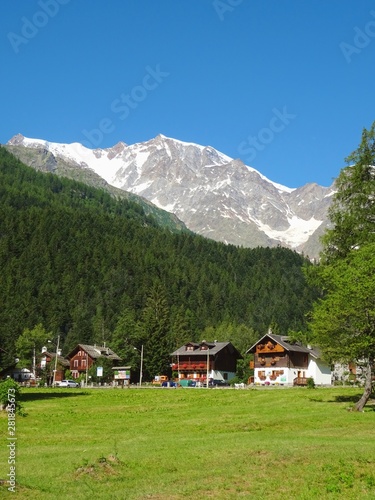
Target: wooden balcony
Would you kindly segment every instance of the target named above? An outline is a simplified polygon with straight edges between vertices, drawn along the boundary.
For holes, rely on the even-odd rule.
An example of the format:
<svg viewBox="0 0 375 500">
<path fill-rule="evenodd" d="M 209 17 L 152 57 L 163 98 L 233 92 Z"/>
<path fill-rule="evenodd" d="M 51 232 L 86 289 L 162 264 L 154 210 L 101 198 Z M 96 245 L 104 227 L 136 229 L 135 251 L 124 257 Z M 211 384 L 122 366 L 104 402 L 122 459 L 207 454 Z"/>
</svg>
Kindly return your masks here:
<svg viewBox="0 0 375 500">
<path fill-rule="evenodd" d="M 307 382 L 308 378 L 306 377 L 296 377 L 295 379 L 294 377 L 293 384 L 295 386 L 307 386 Z"/>
<path fill-rule="evenodd" d="M 273 352 L 283 353 L 285 352 L 284 348 L 280 345 L 269 341 L 270 342 L 268 342 L 264 344 L 258 344 L 256 347 L 256 353 L 275 353 Z"/>
<path fill-rule="evenodd" d="M 197 361 L 197 362 L 192 361 L 188 362 L 182 362 L 178 363 L 174 363 L 171 368 L 176 371 L 182 371 L 203 372 L 207 372 L 207 362 L 201 362 Z M 209 365 L 208 369 L 210 370 L 212 369 L 212 365 L 210 362 Z"/>
</svg>

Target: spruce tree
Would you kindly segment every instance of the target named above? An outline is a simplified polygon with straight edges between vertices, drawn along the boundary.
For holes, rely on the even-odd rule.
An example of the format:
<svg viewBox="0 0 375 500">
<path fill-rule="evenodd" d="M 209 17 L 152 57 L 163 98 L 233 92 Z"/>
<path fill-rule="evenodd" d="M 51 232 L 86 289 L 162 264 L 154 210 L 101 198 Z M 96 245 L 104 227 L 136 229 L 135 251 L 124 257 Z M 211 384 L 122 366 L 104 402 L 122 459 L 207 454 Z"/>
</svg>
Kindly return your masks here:
<svg viewBox="0 0 375 500">
<path fill-rule="evenodd" d="M 333 227 L 328 230 L 323 238 L 323 244 L 322 261 L 328 263 L 345 256 L 352 250 L 366 243 L 375 241 L 375 233 L 374 229 L 375 219 L 375 121 L 369 130 L 364 129 L 362 133 L 362 139 L 358 148 L 350 155 L 346 159 L 348 166 L 342 169 L 335 183 L 336 193 L 329 211 L 329 218 Z"/>
<path fill-rule="evenodd" d="M 327 231 L 323 239 L 324 246 L 321 263 L 310 275 L 310 283 L 318 286 L 321 291 L 321 299 L 315 303 L 310 324 L 316 342 L 322 347 L 325 354 L 330 361 L 354 361 L 365 366 L 365 387 L 363 395 L 355 406 L 355 410 L 362 410 L 371 395 L 375 353 L 375 302 L 373 298 L 375 293 L 375 260 L 374 256 L 375 246 L 375 121 L 369 130 L 364 129 L 359 147 L 346 160 L 349 165 L 341 171 L 336 183 L 337 190 L 329 215 L 333 227 Z"/>
</svg>

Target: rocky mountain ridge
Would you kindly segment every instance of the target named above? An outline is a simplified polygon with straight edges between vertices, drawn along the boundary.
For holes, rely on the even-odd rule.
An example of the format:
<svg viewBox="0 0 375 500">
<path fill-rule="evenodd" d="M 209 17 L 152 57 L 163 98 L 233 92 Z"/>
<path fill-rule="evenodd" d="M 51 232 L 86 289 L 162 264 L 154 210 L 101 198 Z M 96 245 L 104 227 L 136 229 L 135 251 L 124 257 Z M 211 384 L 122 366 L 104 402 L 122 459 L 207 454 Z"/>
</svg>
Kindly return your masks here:
<svg viewBox="0 0 375 500">
<path fill-rule="evenodd" d="M 36 139 L 28 139 L 19 134 L 8 142 L 9 146 L 25 148 L 30 151 L 42 148 L 68 163 L 95 173 L 112 186 L 141 196 L 161 208 L 176 215 L 191 230 L 212 239 L 246 247 L 282 245 L 303 252 L 311 258 L 317 258 L 320 250 L 320 237 L 327 225 L 327 213 L 334 191 L 333 187 L 323 187 L 313 183 L 294 189 L 273 182 L 254 169 L 245 165 L 242 161 L 230 158 L 212 147 L 183 142 L 160 135 L 148 141 L 131 145 L 120 142 L 111 148 L 91 150 L 78 143 L 62 144 Z"/>
<path fill-rule="evenodd" d="M 43 147 L 35 147 L 31 148 L 20 145 L 8 145 L 4 146 L 21 161 L 25 164 L 37 170 L 47 173 L 51 173 L 84 183 L 90 186 L 101 189 L 109 193 L 116 198 L 123 198 L 136 203 L 141 206 L 147 215 L 152 215 L 161 226 L 167 228 L 173 232 L 187 231 L 186 225 L 173 214 L 161 209 L 142 197 L 124 190 L 112 186 L 90 168 L 84 168 L 70 160 L 67 161 L 62 157 L 55 155 Z"/>
</svg>

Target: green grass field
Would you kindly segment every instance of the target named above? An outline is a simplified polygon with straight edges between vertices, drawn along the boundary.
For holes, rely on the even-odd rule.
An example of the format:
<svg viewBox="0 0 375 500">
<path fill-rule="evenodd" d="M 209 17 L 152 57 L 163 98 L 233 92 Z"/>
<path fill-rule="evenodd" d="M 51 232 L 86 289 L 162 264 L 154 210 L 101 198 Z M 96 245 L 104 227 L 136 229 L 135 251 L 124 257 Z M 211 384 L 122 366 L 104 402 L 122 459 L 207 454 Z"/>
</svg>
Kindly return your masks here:
<svg viewBox="0 0 375 500">
<path fill-rule="evenodd" d="M 22 405 L 28 416 L 17 418 L 16 493 L 7 492 L 8 483 L 0 486 L 0 497 L 19 499 L 143 499 L 166 500 L 214 498 L 219 499 L 249 498 L 254 499 L 309 499 L 316 498 L 375 499 L 375 413 L 369 404 L 363 414 L 346 411 L 360 395 L 361 390 L 341 387 L 329 389 L 187 389 L 25 389 L 22 394 Z M 1 413 L 0 479 L 5 479 L 9 470 L 5 411 Z"/>
</svg>

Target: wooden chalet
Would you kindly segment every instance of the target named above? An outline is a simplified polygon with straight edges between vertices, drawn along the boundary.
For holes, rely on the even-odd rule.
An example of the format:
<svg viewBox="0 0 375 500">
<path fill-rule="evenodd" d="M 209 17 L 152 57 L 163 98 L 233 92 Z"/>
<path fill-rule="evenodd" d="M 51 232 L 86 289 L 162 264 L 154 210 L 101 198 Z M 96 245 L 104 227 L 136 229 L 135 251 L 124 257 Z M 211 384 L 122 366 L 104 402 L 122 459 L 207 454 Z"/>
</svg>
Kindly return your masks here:
<svg viewBox="0 0 375 500">
<path fill-rule="evenodd" d="M 207 379 L 222 382 L 231 380 L 236 374 L 236 370 L 237 360 L 243 358 L 237 350 L 230 342 L 209 342 L 203 341 L 199 343 L 193 342 L 187 343 L 172 353 L 173 359 L 172 370 L 178 372 L 180 381 L 185 379 L 199 382 L 206 383 Z"/>
<path fill-rule="evenodd" d="M 78 344 L 67 356 L 69 361 L 70 369 L 73 378 L 77 378 L 91 368 L 91 367 L 99 358 L 110 359 L 114 365 L 118 364 L 122 359 L 113 351 L 109 347 L 92 345 Z"/>
<path fill-rule="evenodd" d="M 57 363 L 56 360 L 56 353 L 49 352 L 44 347 L 42 351 L 42 356 L 40 362 L 40 367 L 47 375 L 47 382 L 49 386 L 53 381 L 53 374 L 56 366 L 55 382 L 59 382 L 65 379 L 65 372 L 70 369 L 70 365 L 69 360 L 65 358 L 59 353 L 57 356 Z"/>
<path fill-rule="evenodd" d="M 254 383 L 262 385 L 307 385 L 308 378 L 313 378 L 316 385 L 331 385 L 331 369 L 325 362 L 321 360 L 319 351 L 311 347 L 289 341 L 288 336 L 275 335 L 270 331 L 256 343 L 248 349 L 247 353 L 254 353 L 254 359 L 253 363 L 254 371 Z"/>
</svg>

